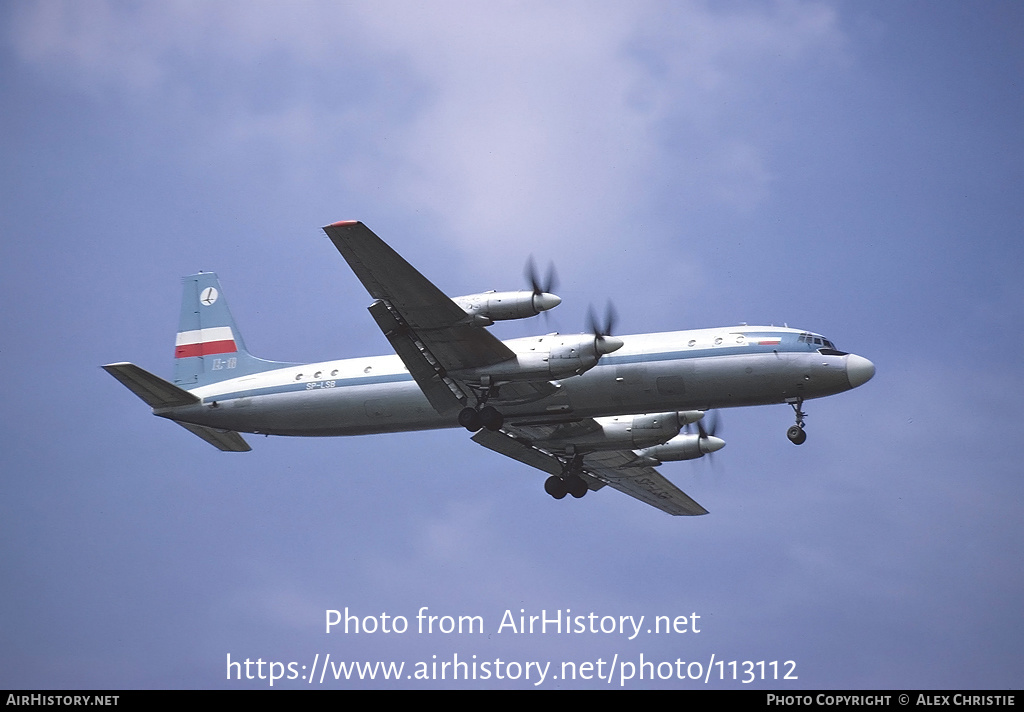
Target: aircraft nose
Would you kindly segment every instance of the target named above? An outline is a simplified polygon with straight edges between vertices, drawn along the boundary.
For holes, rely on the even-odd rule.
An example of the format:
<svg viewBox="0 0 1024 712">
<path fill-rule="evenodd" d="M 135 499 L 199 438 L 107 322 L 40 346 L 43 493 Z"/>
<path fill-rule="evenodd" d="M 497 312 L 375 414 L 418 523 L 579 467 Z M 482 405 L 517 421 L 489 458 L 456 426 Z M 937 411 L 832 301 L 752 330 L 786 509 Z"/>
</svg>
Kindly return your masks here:
<svg viewBox="0 0 1024 712">
<path fill-rule="evenodd" d="M 855 388 L 869 381 L 875 374 L 875 365 L 867 359 L 851 353 L 847 357 L 846 369 L 847 375 L 851 388 Z"/>
</svg>

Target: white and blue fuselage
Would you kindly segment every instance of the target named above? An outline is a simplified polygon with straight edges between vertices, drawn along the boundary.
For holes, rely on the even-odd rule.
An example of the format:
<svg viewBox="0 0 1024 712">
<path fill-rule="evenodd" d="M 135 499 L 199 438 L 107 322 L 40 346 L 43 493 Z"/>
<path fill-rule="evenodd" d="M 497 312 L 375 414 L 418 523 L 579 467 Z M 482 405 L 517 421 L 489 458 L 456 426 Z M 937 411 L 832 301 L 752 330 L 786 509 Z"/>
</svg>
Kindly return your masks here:
<svg viewBox="0 0 1024 712">
<path fill-rule="evenodd" d="M 787 403 L 833 395 L 861 385 L 875 373 L 869 360 L 837 351 L 820 335 L 789 328 L 741 326 L 622 336 L 623 346 L 585 373 L 556 383 L 558 392 L 534 402 L 503 408 L 507 420 L 552 422 L 626 414 L 696 410 Z M 190 390 L 202 403 L 156 411 L 157 415 L 214 428 L 273 435 L 312 436 L 354 435 L 458 427 L 455 419 L 437 414 L 397 355 L 392 355 L 292 365 L 230 379 Z M 517 354 L 530 350 L 541 337 L 504 341 Z"/>
</svg>

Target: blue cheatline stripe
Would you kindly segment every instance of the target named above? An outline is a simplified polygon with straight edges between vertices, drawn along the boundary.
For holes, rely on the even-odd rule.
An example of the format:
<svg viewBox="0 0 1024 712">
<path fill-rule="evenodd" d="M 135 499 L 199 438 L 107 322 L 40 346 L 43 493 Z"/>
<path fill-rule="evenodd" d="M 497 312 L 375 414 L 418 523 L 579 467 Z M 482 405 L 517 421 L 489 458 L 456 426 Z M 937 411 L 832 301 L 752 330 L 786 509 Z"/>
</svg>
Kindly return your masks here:
<svg viewBox="0 0 1024 712">
<path fill-rule="evenodd" d="M 811 353 L 816 349 L 797 350 L 786 344 L 766 345 L 747 344 L 739 346 L 694 347 L 683 350 L 615 356 L 615 354 L 603 356 L 597 365 L 615 365 L 672 360 L 681 360 L 699 358 L 709 358 L 719 356 L 742 355 L 750 354 L 754 355 L 769 354 L 774 352 L 793 353 Z"/>
<path fill-rule="evenodd" d="M 405 373 L 399 374 L 366 376 L 340 379 L 317 379 L 310 381 L 302 381 L 261 388 L 249 389 L 207 396 L 207 400 L 216 400 L 220 401 L 238 398 L 261 396 L 293 392 L 303 392 L 313 390 L 333 390 L 337 388 L 404 382 L 413 380 L 412 375 Z M 309 388 L 308 383 L 315 383 L 319 384 L 333 380 L 336 385 L 332 388 L 324 388 L 322 385 L 316 388 Z"/>
</svg>

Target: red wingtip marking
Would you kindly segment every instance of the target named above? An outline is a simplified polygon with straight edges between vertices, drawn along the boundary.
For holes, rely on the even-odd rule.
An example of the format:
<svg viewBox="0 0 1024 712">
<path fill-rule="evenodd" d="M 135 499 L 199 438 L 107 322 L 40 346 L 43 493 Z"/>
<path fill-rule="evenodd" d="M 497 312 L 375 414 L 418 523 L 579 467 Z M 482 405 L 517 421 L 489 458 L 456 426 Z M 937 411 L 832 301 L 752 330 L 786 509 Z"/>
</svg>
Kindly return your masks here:
<svg viewBox="0 0 1024 712">
<path fill-rule="evenodd" d="M 342 221 L 338 221 L 330 224 L 329 227 L 335 227 L 352 226 L 358 224 L 359 221 L 351 220 L 344 220 Z"/>
</svg>

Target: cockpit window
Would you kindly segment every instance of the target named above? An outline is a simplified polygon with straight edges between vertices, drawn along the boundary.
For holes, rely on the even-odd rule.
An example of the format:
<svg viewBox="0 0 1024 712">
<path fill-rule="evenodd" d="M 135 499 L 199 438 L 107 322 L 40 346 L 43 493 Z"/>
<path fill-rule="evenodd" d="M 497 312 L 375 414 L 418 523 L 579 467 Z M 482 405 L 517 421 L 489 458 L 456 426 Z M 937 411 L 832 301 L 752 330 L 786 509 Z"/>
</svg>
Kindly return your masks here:
<svg viewBox="0 0 1024 712">
<path fill-rule="evenodd" d="M 818 348 L 820 352 L 826 355 L 845 355 L 845 352 L 838 351 L 831 341 L 822 337 L 807 332 L 803 332 L 799 337 L 798 341 Z"/>
</svg>

